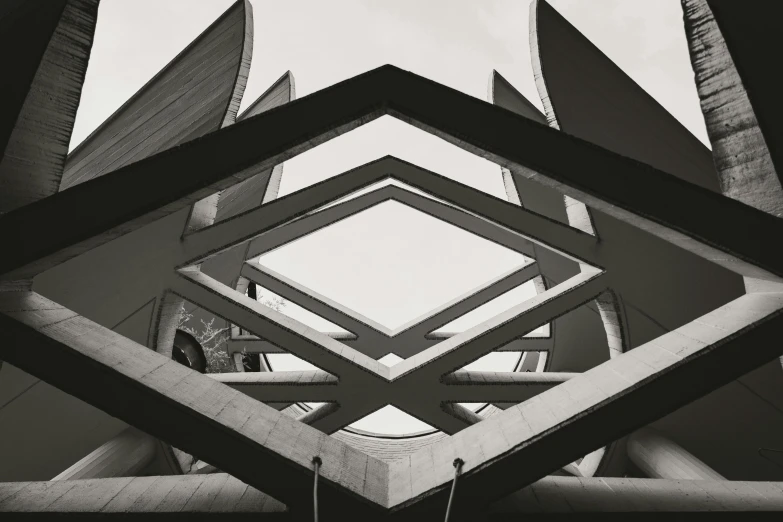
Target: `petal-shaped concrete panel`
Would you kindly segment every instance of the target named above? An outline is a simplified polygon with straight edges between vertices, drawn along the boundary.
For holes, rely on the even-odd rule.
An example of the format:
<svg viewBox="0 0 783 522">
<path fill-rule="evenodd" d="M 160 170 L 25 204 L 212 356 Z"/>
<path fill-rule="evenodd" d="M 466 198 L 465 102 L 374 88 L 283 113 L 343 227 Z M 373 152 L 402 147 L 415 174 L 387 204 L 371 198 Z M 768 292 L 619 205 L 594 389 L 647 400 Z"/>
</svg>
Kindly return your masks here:
<svg viewBox="0 0 783 522">
<path fill-rule="evenodd" d="M 252 10 L 247 0 L 239 0 L 88 137 L 68 156 L 61 186 L 64 190 L 174 146 L 218 129 L 234 121 L 245 86 L 252 52 Z"/>
<path fill-rule="evenodd" d="M 0 11 L 0 48 L 14 50 L 5 54 L 3 80 L 0 92 L 3 102 L 4 117 L 0 129 L 0 151 L 4 151 L 0 164 L 0 214 L 56 193 L 59 188 L 91 48 L 97 15 L 99 0 L 58 0 L 43 4 L 28 2 L 6 2 Z M 25 62 L 25 56 L 41 53 L 40 61 L 34 60 Z M 26 68 L 25 63 L 35 65 Z"/>
<path fill-rule="evenodd" d="M 641 161 L 685 180 L 715 191 L 719 189 L 710 151 L 670 114 L 583 35 L 544 0 L 535 0 L 531 5 L 531 57 L 537 84 L 549 121 L 562 130 L 625 156 Z"/>
</svg>

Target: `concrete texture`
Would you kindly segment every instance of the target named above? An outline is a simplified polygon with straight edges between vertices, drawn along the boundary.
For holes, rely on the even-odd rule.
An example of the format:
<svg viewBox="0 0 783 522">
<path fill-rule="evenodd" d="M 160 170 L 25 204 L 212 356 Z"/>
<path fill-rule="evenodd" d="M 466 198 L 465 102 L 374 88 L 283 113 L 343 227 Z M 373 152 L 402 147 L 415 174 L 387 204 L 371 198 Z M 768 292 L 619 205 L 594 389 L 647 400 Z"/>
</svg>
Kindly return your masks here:
<svg viewBox="0 0 783 522">
<path fill-rule="evenodd" d="M 154 513 L 168 520 L 294 520 L 293 515 L 282 504 L 226 474 L 205 476 L 175 477 L 146 477 L 104 480 L 88 480 L 65 483 L 31 482 L 0 484 L 0 510 L 19 516 L 57 512 L 61 520 L 79 520 L 88 513 L 100 512 L 104 520 L 146 520 Z M 561 520 L 564 514 L 600 513 L 611 518 L 653 519 L 662 516 L 679 520 L 703 520 L 705 515 L 724 520 L 745 520 L 766 513 L 771 521 L 783 506 L 781 483 L 767 482 L 733 482 L 626 479 L 586 479 L 559 477 L 548 477 L 497 503 L 483 516 L 487 520 L 519 520 L 520 515 L 531 520 Z"/>
<path fill-rule="evenodd" d="M 774 71 L 768 65 L 768 56 L 774 56 L 778 47 L 777 6 L 776 2 L 762 2 L 750 9 L 745 9 L 734 3 L 723 0 L 709 0 L 708 4 L 739 75 L 754 112 L 779 179 L 783 161 L 781 147 L 782 129 L 778 116 L 782 108 Z M 686 30 L 689 25 L 686 18 Z M 686 11 L 686 16 L 692 14 Z"/>
<path fill-rule="evenodd" d="M 695 74 L 695 80 L 719 178 L 721 192 L 727 196 L 779 217 L 783 214 L 783 189 L 772 162 L 771 156 L 746 90 L 707 0 L 685 0 L 683 4 L 691 60 Z"/>
<path fill-rule="evenodd" d="M 7 212 L 56 193 L 59 188 L 91 48 L 97 16 L 99 0 L 63 0 L 48 2 L 45 6 L 29 4 L 9 5 L 10 11 L 4 13 L 0 22 L 0 44 L 6 49 L 14 49 L 12 62 L 6 64 L 7 70 L 0 95 L 6 108 L 17 112 L 7 122 L 13 122 L 12 129 L 7 127 L 0 131 L 0 150 L 4 150 L 0 167 L 0 214 Z M 46 47 L 38 60 L 30 60 L 30 71 L 21 63 L 28 54 L 41 53 L 41 46 Z M 37 65 L 33 78 L 28 76 Z M 27 88 L 22 86 L 29 81 Z"/>
</svg>

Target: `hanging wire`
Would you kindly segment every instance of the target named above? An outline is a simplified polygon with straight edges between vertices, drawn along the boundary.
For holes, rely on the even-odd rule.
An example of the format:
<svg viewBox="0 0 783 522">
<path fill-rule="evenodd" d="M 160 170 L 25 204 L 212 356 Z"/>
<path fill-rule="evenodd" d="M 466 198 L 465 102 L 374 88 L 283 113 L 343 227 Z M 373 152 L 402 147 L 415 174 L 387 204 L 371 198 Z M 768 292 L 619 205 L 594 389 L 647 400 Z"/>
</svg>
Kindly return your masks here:
<svg viewBox="0 0 783 522">
<path fill-rule="evenodd" d="M 322 460 L 318 456 L 314 456 L 312 460 L 314 467 L 314 479 L 313 496 L 314 518 L 314 522 L 318 522 L 318 487 L 319 469 L 322 464 Z"/>
<path fill-rule="evenodd" d="M 463 459 L 457 458 L 453 461 L 453 465 L 455 468 L 455 472 L 450 495 L 447 507 L 445 518 L 445 522 L 449 521 L 452 504 L 457 483 L 457 479 L 464 463 Z"/>
</svg>

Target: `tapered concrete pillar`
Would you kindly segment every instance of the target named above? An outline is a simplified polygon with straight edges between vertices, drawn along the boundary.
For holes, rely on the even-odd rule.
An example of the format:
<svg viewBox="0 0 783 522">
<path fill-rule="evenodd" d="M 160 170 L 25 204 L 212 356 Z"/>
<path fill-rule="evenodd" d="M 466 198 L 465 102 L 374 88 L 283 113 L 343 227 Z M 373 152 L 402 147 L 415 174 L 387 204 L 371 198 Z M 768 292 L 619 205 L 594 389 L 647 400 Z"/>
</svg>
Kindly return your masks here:
<svg viewBox="0 0 783 522">
<path fill-rule="evenodd" d="M 156 454 L 156 439 L 132 427 L 130 427 L 52 479 L 53 480 L 68 480 L 119 477 L 135 476 L 151 464 Z"/>
<path fill-rule="evenodd" d="M 654 429 L 644 428 L 635 432 L 628 437 L 627 449 L 630 460 L 648 477 L 653 478 L 679 480 L 727 480 L 722 476 L 686 450 Z"/>
</svg>

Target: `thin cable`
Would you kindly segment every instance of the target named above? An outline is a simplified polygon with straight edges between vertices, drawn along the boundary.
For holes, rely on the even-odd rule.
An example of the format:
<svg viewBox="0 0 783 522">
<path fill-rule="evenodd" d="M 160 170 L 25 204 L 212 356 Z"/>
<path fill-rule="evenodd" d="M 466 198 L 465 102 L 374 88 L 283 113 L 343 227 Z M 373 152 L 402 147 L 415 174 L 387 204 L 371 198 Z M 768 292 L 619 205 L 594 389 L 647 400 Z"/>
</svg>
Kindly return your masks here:
<svg viewBox="0 0 783 522">
<path fill-rule="evenodd" d="M 447 507 L 445 518 L 445 522 L 449 521 L 452 504 L 457 483 L 457 479 L 464 462 L 462 459 L 458 458 L 452 462 L 455 468 L 455 472 L 450 495 Z"/>
<path fill-rule="evenodd" d="M 317 455 L 311 460 L 314 465 L 314 480 L 313 495 L 314 517 L 314 522 L 318 522 L 318 486 L 319 470 L 322 463 L 321 459 Z"/>
</svg>

